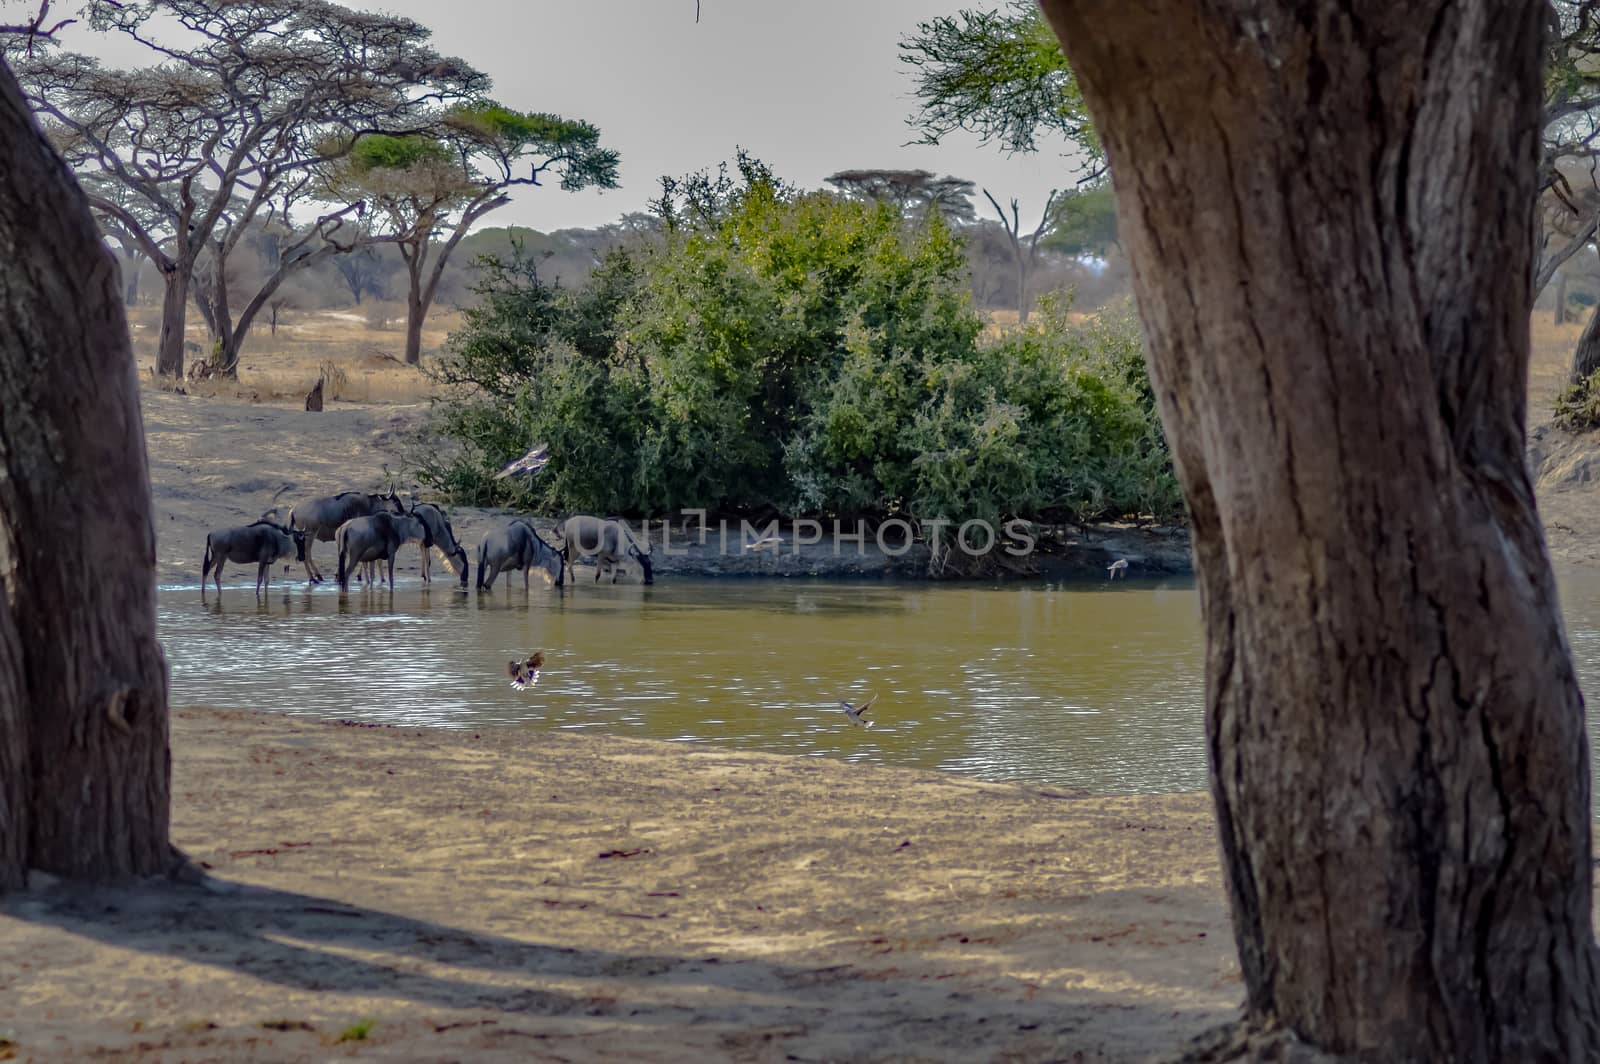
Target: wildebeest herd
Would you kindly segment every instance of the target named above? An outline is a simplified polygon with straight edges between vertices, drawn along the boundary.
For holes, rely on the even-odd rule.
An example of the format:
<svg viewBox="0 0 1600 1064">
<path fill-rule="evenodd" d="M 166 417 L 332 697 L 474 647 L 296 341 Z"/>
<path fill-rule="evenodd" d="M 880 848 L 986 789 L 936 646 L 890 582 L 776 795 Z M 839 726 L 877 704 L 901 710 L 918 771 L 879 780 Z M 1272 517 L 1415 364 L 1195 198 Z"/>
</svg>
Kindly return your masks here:
<svg viewBox="0 0 1600 1064">
<path fill-rule="evenodd" d="M 326 578 L 312 557 L 316 542 L 335 542 L 338 558 L 336 579 L 342 590 L 363 575 L 369 589 L 385 580 L 393 589 L 395 556 L 404 545 L 417 542 L 421 549 L 421 573 L 424 583 L 431 582 L 431 551 L 438 551 L 466 589 L 470 570 L 468 551 L 457 539 L 444 510 L 429 502 L 406 505 L 392 489 L 386 494 L 348 491 L 312 499 L 291 508 L 286 525 L 275 520 L 276 508 L 252 524 L 209 533 L 202 565 L 202 594 L 209 576 L 220 594 L 223 565 L 228 562 L 257 565 L 256 593 L 270 588 L 271 566 L 292 557 L 303 565 L 309 582 L 320 583 Z M 654 583 L 650 552 L 642 547 L 625 521 L 578 514 L 561 523 L 553 545 L 526 519 L 517 518 L 489 532 L 478 547 L 478 589 L 488 591 L 500 573 L 522 570 L 526 589 L 533 569 L 544 569 L 557 589 L 564 585 L 568 568 L 575 563 L 594 563 L 597 581 L 609 570 L 613 584 L 627 562 L 638 564 L 645 584 Z"/>
</svg>

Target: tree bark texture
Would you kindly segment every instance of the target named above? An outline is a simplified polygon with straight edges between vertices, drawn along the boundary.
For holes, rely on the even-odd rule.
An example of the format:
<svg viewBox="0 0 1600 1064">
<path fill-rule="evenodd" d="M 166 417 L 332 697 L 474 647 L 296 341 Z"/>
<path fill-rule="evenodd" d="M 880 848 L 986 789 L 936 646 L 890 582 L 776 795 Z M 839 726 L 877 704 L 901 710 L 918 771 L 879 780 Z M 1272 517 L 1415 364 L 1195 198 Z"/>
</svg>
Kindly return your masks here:
<svg viewBox="0 0 1600 1064">
<path fill-rule="evenodd" d="M 112 879 L 164 871 L 174 859 L 168 839 L 169 775 L 166 665 L 155 632 L 154 530 L 136 375 L 115 261 L 101 240 L 82 194 L 35 124 L 8 68 L 0 62 L 0 338 L 0 699 L 0 887 L 15 886 L 28 866 L 73 878 Z"/>
<path fill-rule="evenodd" d="M 1289 1031 L 1325 1051 L 1384 1061 L 1576 1061 L 1600 1055 L 1591 895 L 1590 793 L 1584 715 L 1522 449 L 1541 95 L 1541 3 L 1486 0 L 1305 4 L 1279 0 L 1043 0 L 1106 143 L 1148 345 L 1150 368 L 1191 515 L 1205 626 L 1210 775 L 1251 1021 Z"/>
<path fill-rule="evenodd" d="M 1569 376 L 1569 384 L 1579 385 L 1600 369 L 1600 305 L 1597 305 L 1591 313 L 1575 347 L 1572 366 Z"/>
<path fill-rule="evenodd" d="M 161 266 L 161 276 L 164 286 L 162 320 L 157 356 L 157 371 L 160 375 L 181 379 L 184 371 L 184 346 L 187 306 L 192 268 L 179 263 L 169 268 Z"/>
<path fill-rule="evenodd" d="M 1567 319 L 1568 277 L 1566 270 L 1558 270 L 1555 277 L 1554 305 L 1552 318 L 1555 325 L 1564 325 Z"/>
</svg>

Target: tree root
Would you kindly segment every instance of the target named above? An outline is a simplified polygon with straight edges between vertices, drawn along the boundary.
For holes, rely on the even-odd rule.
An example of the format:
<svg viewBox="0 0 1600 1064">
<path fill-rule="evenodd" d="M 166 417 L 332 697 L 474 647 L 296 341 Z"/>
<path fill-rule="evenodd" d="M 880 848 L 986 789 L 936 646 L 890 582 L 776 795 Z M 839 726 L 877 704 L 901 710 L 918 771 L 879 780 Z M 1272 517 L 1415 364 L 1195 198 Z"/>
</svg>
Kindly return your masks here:
<svg viewBox="0 0 1600 1064">
<path fill-rule="evenodd" d="M 1327 1053 L 1304 1042 L 1292 1031 L 1279 1025 L 1275 1020 L 1247 1018 L 1214 1028 L 1193 1039 L 1179 1056 L 1171 1058 L 1170 1064 L 1302 1064 L 1345 1064 L 1355 1058 Z"/>
</svg>

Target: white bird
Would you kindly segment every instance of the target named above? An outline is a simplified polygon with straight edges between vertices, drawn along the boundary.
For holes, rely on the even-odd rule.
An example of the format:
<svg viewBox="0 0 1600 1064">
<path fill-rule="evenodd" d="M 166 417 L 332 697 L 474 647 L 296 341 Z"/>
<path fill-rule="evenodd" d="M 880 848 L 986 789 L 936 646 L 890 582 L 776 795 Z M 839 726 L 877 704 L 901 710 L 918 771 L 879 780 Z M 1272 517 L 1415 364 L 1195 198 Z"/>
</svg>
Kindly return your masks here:
<svg viewBox="0 0 1600 1064">
<path fill-rule="evenodd" d="M 1129 562 L 1126 558 L 1116 560 L 1107 567 L 1108 575 L 1108 579 L 1115 579 L 1119 576 L 1125 576 L 1129 568 Z"/>
<path fill-rule="evenodd" d="M 550 458 L 546 444 L 538 444 L 523 456 L 510 463 L 496 475 L 495 479 L 504 479 L 517 475 L 537 473 L 546 465 Z"/>
<path fill-rule="evenodd" d="M 745 544 L 744 551 L 777 549 L 781 547 L 784 539 L 775 533 L 771 533 L 761 539 Z"/>
<path fill-rule="evenodd" d="M 863 718 L 865 714 L 875 701 L 877 695 L 873 693 L 865 702 L 858 706 L 854 706 L 848 701 L 840 700 L 839 705 L 844 713 L 855 723 L 865 728 L 871 728 L 873 723 Z"/>
</svg>

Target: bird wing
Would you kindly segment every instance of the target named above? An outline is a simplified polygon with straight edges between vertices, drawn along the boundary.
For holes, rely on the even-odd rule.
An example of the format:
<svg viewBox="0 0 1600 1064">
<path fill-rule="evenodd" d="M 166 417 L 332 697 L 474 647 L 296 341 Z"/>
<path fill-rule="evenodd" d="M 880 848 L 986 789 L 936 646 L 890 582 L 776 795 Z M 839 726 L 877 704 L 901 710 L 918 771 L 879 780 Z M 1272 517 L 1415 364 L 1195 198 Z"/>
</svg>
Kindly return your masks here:
<svg viewBox="0 0 1600 1064">
<path fill-rule="evenodd" d="M 867 700 L 858 707 L 857 712 L 863 714 L 872 706 L 876 699 L 877 698 L 875 691 Z"/>
<path fill-rule="evenodd" d="M 542 668 L 545 662 L 545 653 L 541 650 L 533 653 L 527 660 L 527 667 L 531 670 L 536 671 Z"/>
<path fill-rule="evenodd" d="M 507 668 L 508 674 L 512 679 L 516 679 L 521 670 L 522 666 L 520 662 L 516 661 L 510 661 Z"/>
<path fill-rule="evenodd" d="M 495 479 L 505 479 L 512 476 L 524 473 L 537 473 L 548 461 L 547 445 L 539 444 L 524 455 L 509 464 L 496 474 Z"/>
</svg>

